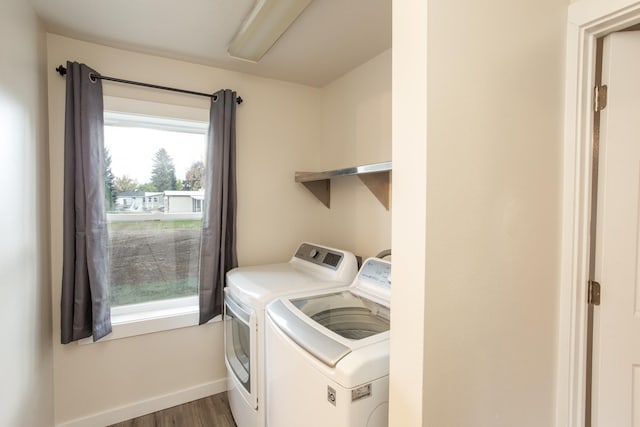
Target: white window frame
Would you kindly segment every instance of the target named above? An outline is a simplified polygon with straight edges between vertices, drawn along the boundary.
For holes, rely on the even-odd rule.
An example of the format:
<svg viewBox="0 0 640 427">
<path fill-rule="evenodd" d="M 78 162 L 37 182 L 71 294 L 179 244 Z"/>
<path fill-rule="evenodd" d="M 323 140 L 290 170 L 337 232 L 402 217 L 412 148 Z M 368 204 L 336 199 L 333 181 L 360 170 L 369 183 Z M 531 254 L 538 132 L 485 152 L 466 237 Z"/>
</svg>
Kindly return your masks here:
<svg viewBox="0 0 640 427">
<path fill-rule="evenodd" d="M 114 307 L 111 308 L 112 333 L 103 338 L 99 342 L 107 341 L 180 328 L 199 325 L 199 298 L 197 294 L 193 296 L 147 302 Z M 104 100 L 105 112 L 105 125 L 132 126 L 192 133 L 206 133 L 208 129 L 208 110 L 204 108 L 189 107 L 105 96 Z M 94 340 L 91 337 L 77 341 L 79 345 L 91 344 Z M 215 316 L 209 323 L 222 321 L 222 316 Z M 201 217 L 201 213 L 195 214 L 182 214 L 179 216 Z M 149 215 L 137 215 L 136 220 L 140 219 Z"/>
</svg>

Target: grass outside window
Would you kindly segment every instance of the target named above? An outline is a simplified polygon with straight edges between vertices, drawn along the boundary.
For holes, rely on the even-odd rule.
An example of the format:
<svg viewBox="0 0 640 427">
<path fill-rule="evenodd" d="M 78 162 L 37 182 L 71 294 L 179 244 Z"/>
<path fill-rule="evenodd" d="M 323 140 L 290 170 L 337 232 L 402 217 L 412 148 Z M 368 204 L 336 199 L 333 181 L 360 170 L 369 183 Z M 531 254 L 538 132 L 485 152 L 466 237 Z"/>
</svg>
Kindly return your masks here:
<svg viewBox="0 0 640 427">
<path fill-rule="evenodd" d="M 109 224 L 110 256 L 111 306 L 117 306 L 197 295 L 199 282 L 199 260 L 202 220 L 171 220 L 169 221 L 138 221 L 114 222 Z"/>
</svg>

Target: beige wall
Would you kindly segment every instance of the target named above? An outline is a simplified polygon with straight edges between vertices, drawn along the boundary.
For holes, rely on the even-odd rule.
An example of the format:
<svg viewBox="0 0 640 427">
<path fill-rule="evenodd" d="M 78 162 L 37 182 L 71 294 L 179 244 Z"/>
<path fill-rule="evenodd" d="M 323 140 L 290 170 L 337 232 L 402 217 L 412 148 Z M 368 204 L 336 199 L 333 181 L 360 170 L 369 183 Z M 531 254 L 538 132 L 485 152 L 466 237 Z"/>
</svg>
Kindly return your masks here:
<svg viewBox="0 0 640 427">
<path fill-rule="evenodd" d="M 223 87 L 235 89 L 246 100 L 238 109 L 237 131 L 238 145 L 238 250 L 240 265 L 274 262 L 288 258 L 300 241 L 307 240 L 348 249 L 367 256 L 389 246 L 390 215 L 355 177 L 334 186 L 334 209 L 328 211 L 301 185 L 294 182 L 294 171 L 329 169 L 348 165 L 390 160 L 390 51 L 323 89 L 319 89 L 95 45 L 50 34 L 48 38 L 48 58 L 50 129 L 53 291 L 56 421 L 60 423 L 221 379 L 225 376 L 221 323 L 81 346 L 59 344 L 59 281 L 55 279 L 61 275 L 61 239 L 62 153 L 64 94 L 64 81 L 53 69 L 68 59 L 84 62 L 106 75 L 212 92 Z M 208 109 L 208 100 L 106 83 L 103 90 L 108 97 L 139 99 Z M 367 229 L 352 223 L 366 214 Z M 109 98 L 107 103 L 115 105 L 117 99 Z M 326 135 L 331 126 L 331 139 Z"/>
<path fill-rule="evenodd" d="M 416 168 L 414 185 L 409 174 L 394 177 L 394 197 L 408 197 L 412 184 L 415 194 L 414 210 L 407 202 L 395 204 L 393 226 L 395 254 L 391 365 L 391 425 L 476 426 L 550 426 L 554 424 L 555 364 L 558 289 L 560 166 L 562 133 L 563 73 L 566 3 L 555 0 L 516 2 L 494 0 L 482 4 L 469 0 L 454 3 L 443 0 L 394 2 L 394 19 L 406 19 L 402 26 L 394 24 L 394 169 Z M 409 328 L 411 314 L 425 327 Z M 406 82 L 409 76 L 415 89 L 412 94 Z M 409 393 L 413 391 L 421 395 L 420 403 Z M 412 230 L 416 233 L 417 244 L 411 241 Z M 419 361 L 414 353 L 425 352 Z M 415 254 L 405 248 L 417 247 Z M 414 370 L 415 382 L 408 378 Z M 414 277 L 405 273 L 414 270 Z"/>
<path fill-rule="evenodd" d="M 344 75 L 322 89 L 322 136 L 319 149 L 320 169 L 330 170 L 391 160 L 391 49 Z M 315 209 L 320 213 L 324 231 L 322 238 L 326 243 L 347 249 L 364 258 L 374 255 L 391 246 L 391 210 L 387 210 L 356 176 L 332 179 L 331 209 L 327 209 L 319 202 L 315 202 Z"/>
<path fill-rule="evenodd" d="M 0 359 L 0 425 L 13 427 L 23 426 L 50 427 L 53 421 L 53 400 L 51 338 L 51 318 L 49 276 L 48 174 L 46 112 L 45 34 L 27 1 L 9 0 L 2 3 L 0 22 L 0 179 L 3 183 L 3 206 L 0 220 L 0 319 L 2 323 Z"/>
<path fill-rule="evenodd" d="M 393 2 L 392 93 L 392 152 L 394 168 L 392 233 L 393 269 L 391 303 L 390 356 L 389 413 L 391 426 L 422 426 L 424 374 L 423 370 L 425 339 L 425 280 L 426 221 L 427 115 L 426 79 L 427 73 L 427 2 L 423 0 L 408 0 L 404 2 Z"/>
<path fill-rule="evenodd" d="M 68 59 L 87 63 L 102 74 L 213 93 L 220 88 L 234 88 L 246 101 L 238 108 L 237 131 L 239 260 L 242 265 L 287 259 L 301 239 L 311 239 L 321 234 L 313 227 L 315 210 L 304 189 L 293 181 L 294 170 L 301 165 L 315 166 L 313 156 L 320 133 L 320 90 L 167 59 L 103 47 L 53 35 L 48 35 L 48 52 L 51 172 L 52 250 L 55 394 L 56 422 L 62 422 L 223 379 L 225 375 L 221 323 L 217 323 L 89 345 L 61 345 L 58 325 L 61 266 L 61 234 L 62 214 L 64 81 L 53 69 Z M 208 99 L 105 83 L 103 92 L 109 96 L 140 99 L 208 109 Z"/>
</svg>

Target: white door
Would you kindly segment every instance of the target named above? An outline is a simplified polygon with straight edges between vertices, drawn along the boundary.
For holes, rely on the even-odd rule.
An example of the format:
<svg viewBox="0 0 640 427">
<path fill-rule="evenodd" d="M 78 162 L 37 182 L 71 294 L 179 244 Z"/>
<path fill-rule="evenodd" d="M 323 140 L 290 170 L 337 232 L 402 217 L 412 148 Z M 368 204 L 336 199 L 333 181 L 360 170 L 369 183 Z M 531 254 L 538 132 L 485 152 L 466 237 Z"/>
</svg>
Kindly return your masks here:
<svg viewBox="0 0 640 427">
<path fill-rule="evenodd" d="M 593 403 L 593 427 L 640 427 L 640 32 L 621 32 L 605 37 L 603 53 L 602 83 L 608 86 L 607 106 L 601 113 L 600 136 L 600 148 L 595 278 L 602 286 L 601 305 L 595 309 L 594 322 Z"/>
</svg>

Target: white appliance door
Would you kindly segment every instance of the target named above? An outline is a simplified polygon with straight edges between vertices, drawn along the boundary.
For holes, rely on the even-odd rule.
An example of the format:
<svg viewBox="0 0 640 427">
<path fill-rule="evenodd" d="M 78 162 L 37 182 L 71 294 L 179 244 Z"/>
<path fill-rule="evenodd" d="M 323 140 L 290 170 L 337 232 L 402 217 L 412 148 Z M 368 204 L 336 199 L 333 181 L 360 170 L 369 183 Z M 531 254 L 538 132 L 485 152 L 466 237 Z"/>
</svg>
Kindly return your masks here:
<svg viewBox="0 0 640 427">
<path fill-rule="evenodd" d="M 347 290 L 308 297 L 290 299 L 292 305 L 318 324 L 344 338 L 352 340 L 360 340 L 376 334 L 388 331 L 390 326 L 390 308 Z"/>
<path fill-rule="evenodd" d="M 339 361 L 351 352 L 351 348 L 335 340 L 309 324 L 291 311 L 281 300 L 277 300 L 270 305 L 268 309 L 268 316 L 281 331 L 303 349 L 330 367 L 335 367 Z"/>
<path fill-rule="evenodd" d="M 231 377 L 247 404 L 253 408 L 257 409 L 256 362 L 256 316 L 254 311 L 244 308 L 233 300 L 229 295 L 225 295 L 225 315 L 224 319 L 225 333 L 225 361 Z"/>
<path fill-rule="evenodd" d="M 594 308 L 593 425 L 598 427 L 619 426 L 640 427 L 640 137 L 640 31 L 615 33 L 606 37 L 604 42 L 602 80 L 608 87 L 608 106 L 601 112 L 599 177 L 595 277 L 602 285 L 601 306 Z"/>
<path fill-rule="evenodd" d="M 338 362 L 352 351 L 351 345 L 356 342 L 389 330 L 390 311 L 387 307 L 347 290 L 305 297 L 295 298 L 290 300 L 282 299 L 274 301 L 268 308 L 268 313 L 271 319 L 280 329 L 285 334 L 303 349 L 330 367 L 335 367 Z"/>
</svg>

